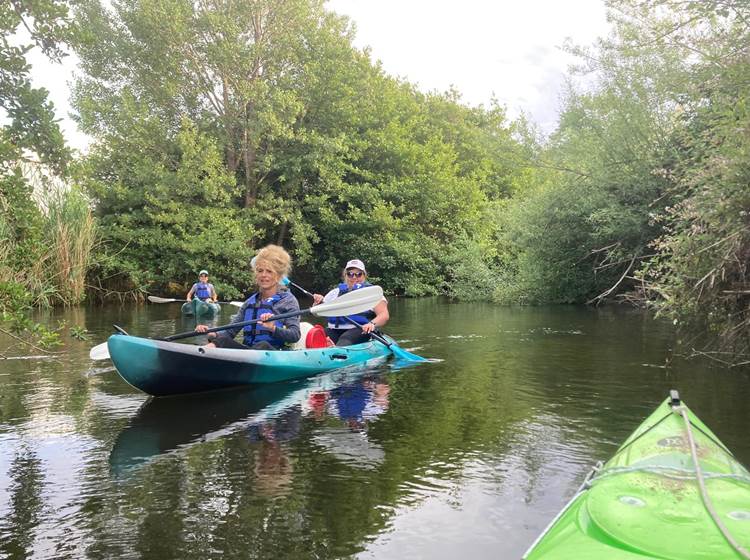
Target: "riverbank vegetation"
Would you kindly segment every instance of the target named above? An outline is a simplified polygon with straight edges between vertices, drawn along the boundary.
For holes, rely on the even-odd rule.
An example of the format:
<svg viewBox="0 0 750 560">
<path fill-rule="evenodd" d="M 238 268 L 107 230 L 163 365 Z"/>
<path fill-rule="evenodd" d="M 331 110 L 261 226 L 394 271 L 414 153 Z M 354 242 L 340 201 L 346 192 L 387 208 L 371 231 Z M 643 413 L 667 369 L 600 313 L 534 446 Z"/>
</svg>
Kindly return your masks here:
<svg viewBox="0 0 750 560">
<path fill-rule="evenodd" d="M 613 299 L 652 307 L 681 327 L 687 348 L 701 348 L 710 341 L 710 357 L 728 363 L 748 363 L 750 285 L 747 276 L 750 259 L 750 206 L 748 82 L 750 78 L 750 4 L 729 2 L 634 1 L 611 2 L 615 33 L 590 48 L 570 47 L 581 59 L 581 72 L 594 73 L 598 80 L 589 91 L 570 91 L 558 128 L 538 154 L 540 163 L 556 171 L 545 187 L 513 199 L 508 215 L 509 243 L 517 250 L 504 300 L 595 302 Z"/>
<path fill-rule="evenodd" d="M 72 201 L 65 216 L 29 204 L 29 187 L 12 171 L 24 152 L 4 150 L 1 226 L 10 232 L 2 278 L 12 278 L 34 302 L 76 303 L 86 293 L 92 300 L 139 298 L 147 291 L 168 295 L 183 294 L 199 269 L 208 267 L 222 297 L 240 297 L 251 283 L 247 263 L 258 248 L 269 242 L 284 244 L 294 255 L 296 281 L 320 290 L 334 282 L 342 262 L 355 256 L 365 259 L 373 277 L 391 293 L 410 296 L 437 294 L 509 304 L 621 302 L 651 308 L 681 327 L 685 346 L 727 363 L 748 363 L 750 336 L 748 265 L 750 258 L 750 118 L 748 104 L 750 6 L 730 1 L 609 0 L 612 33 L 591 46 L 566 45 L 581 63 L 572 72 L 557 130 L 543 138 L 526 119 L 510 120 L 501 106 L 466 107 L 456 91 L 424 93 L 408 82 L 391 77 L 367 53 L 353 47 L 353 27 L 316 0 L 236 2 L 210 5 L 180 0 L 77 1 L 47 0 L 47 53 L 54 58 L 60 45 L 69 44 L 81 61 L 72 96 L 80 128 L 94 139 L 90 151 L 71 165 L 46 101 L 36 102 L 34 145 L 26 145 L 75 187 L 64 196 L 87 197 L 97 222 Z M 25 248 L 27 227 L 47 237 L 53 230 L 41 223 L 55 219 L 71 225 L 66 238 L 82 241 L 80 249 L 55 250 L 56 261 Z M 18 124 L 3 128 L 3 144 L 12 146 Z M 5 96 L 2 106 L 19 125 L 24 123 Z M 24 74 L 5 64 L 3 77 Z M 37 286 L 26 277 L 39 266 Z M 70 235 L 73 222 L 88 233 Z M 63 255 L 78 254 L 68 269 Z M 64 287 L 52 279 L 67 277 Z"/>
<path fill-rule="evenodd" d="M 26 56 L 31 47 L 36 47 L 52 60 L 61 61 L 63 48 L 71 36 L 71 22 L 66 2 L 42 1 L 34 3 L 13 2 L 0 8 L 0 32 L 3 38 L 0 49 L 0 113 L 4 118 L 0 123 L 0 318 L 2 332 L 10 336 L 21 334 L 27 345 L 53 346 L 59 339 L 56 330 L 31 321 L 28 312 L 31 308 L 58 304 L 71 305 L 81 303 L 85 296 L 85 278 L 88 273 L 96 234 L 90 200 L 78 188 L 71 188 L 65 182 L 69 176 L 72 156 L 66 145 L 45 90 L 33 88 Z"/>
</svg>

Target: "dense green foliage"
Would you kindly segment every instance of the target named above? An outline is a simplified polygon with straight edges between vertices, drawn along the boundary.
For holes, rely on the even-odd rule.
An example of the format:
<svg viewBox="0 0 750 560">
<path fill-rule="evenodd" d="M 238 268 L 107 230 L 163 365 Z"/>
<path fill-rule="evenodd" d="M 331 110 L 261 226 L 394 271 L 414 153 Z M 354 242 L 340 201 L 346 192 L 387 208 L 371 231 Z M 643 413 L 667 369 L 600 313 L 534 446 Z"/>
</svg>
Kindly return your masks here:
<svg viewBox="0 0 750 560">
<path fill-rule="evenodd" d="M 748 156 L 750 150 L 747 105 L 750 4 L 723 1 L 685 2 L 674 0 L 620 0 L 608 2 L 614 26 L 612 35 L 589 49 L 569 47 L 583 62 L 580 72 L 594 72 L 593 87 L 570 91 L 558 129 L 538 153 L 538 165 L 548 173 L 536 188 L 514 198 L 500 219 L 509 256 L 496 297 L 499 301 L 596 302 L 615 297 L 652 306 L 685 328 L 685 334 L 710 332 L 720 336 L 703 339 L 718 342 L 727 362 L 745 362 L 750 345 L 748 266 L 750 255 Z"/>
<path fill-rule="evenodd" d="M 472 109 L 461 106 L 455 93 L 423 95 L 410 85 L 388 77 L 365 54 L 353 48 L 347 20 L 324 11 L 320 2 L 239 2 L 209 6 L 180 0 L 119 1 L 110 12 L 93 0 L 80 9 L 81 41 L 78 49 L 85 75 L 76 86 L 75 100 L 82 128 L 98 140 L 87 162 L 89 192 L 97 199 L 109 259 L 97 273 L 115 289 L 186 288 L 201 266 L 213 271 L 221 294 L 231 297 L 248 288 L 247 263 L 254 250 L 271 241 L 290 247 L 298 275 L 315 280 L 319 290 L 335 280 L 342 262 L 357 255 L 366 259 L 373 274 L 392 292 L 414 295 L 439 292 L 457 251 L 469 245 L 484 246 L 493 229 L 484 225 L 486 208 L 512 192 L 522 178 L 521 167 L 511 163 L 518 148 L 501 108 Z"/>
<path fill-rule="evenodd" d="M 27 177 L 29 169 L 39 164 L 45 164 L 59 171 L 65 168 L 69 157 L 45 90 L 32 88 L 26 54 L 32 47 L 37 46 L 50 57 L 60 59 L 61 53 L 57 46 L 63 37 L 64 22 L 67 12 L 66 3 L 51 0 L 31 6 L 15 1 L 0 6 L 0 110 L 4 118 L 0 127 L 0 234 L 0 241 L 3 245 L 0 251 L 0 273 L 4 283 L 25 282 L 16 276 L 30 269 L 39 261 L 43 219 L 40 209 L 34 202 L 32 186 Z M 27 42 L 18 41 L 14 43 L 12 39 L 22 28 L 30 30 Z"/>
<path fill-rule="evenodd" d="M 644 267 L 640 274 L 651 300 L 659 310 L 684 327 L 685 332 L 719 344 L 709 355 L 724 363 L 750 363 L 750 144 L 750 121 L 748 80 L 750 75 L 750 4 L 722 2 L 707 6 L 696 2 L 688 13 L 679 13 L 663 24 L 677 28 L 675 42 L 682 46 L 683 57 L 693 58 L 689 52 L 698 51 L 702 55 L 684 67 L 687 85 L 681 95 L 682 105 L 677 115 L 679 122 L 672 141 L 680 152 L 674 163 L 660 170 L 671 179 L 673 204 L 660 216 L 665 232 L 653 243 L 660 256 Z M 703 29 L 708 26 L 715 32 L 707 37 Z"/>
</svg>

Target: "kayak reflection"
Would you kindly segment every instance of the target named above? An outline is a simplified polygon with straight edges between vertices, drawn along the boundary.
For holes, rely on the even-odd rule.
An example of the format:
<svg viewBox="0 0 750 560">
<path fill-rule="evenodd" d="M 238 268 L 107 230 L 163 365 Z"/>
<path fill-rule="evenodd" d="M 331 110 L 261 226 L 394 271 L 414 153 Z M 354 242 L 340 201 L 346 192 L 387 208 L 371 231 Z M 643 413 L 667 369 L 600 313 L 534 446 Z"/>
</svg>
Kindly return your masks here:
<svg viewBox="0 0 750 560">
<path fill-rule="evenodd" d="M 171 398 L 153 398 L 146 401 L 128 425 L 117 437 L 110 455 L 110 466 L 112 474 L 119 475 L 168 453 L 244 431 L 249 442 L 260 447 L 262 461 L 256 470 L 256 477 L 273 479 L 269 486 L 280 485 L 280 479 L 291 476 L 291 465 L 284 455 L 283 444 L 297 437 L 304 421 L 313 422 L 313 442 L 338 458 L 355 466 L 368 468 L 383 461 L 384 453 L 380 446 L 367 440 L 368 425 L 387 409 L 388 386 L 383 373 L 366 372 L 361 370 L 349 371 L 339 370 L 297 382 L 272 384 L 251 388 L 243 388 Z"/>
</svg>

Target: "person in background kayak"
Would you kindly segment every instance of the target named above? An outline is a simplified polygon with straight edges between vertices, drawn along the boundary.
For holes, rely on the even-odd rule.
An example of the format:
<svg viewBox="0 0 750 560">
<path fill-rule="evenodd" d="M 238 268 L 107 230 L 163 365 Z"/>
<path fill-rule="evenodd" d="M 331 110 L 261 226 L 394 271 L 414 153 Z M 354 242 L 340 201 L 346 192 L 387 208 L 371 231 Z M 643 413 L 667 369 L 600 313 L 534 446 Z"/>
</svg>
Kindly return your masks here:
<svg viewBox="0 0 750 560">
<path fill-rule="evenodd" d="M 387 301 L 384 297 L 374 308 L 363 313 L 348 316 L 349 321 L 344 317 L 330 317 L 326 333 L 337 346 L 347 346 L 364 342 L 370 339 L 370 333 L 377 328 L 382 328 L 389 321 L 389 314 Z M 331 290 L 324 296 L 320 294 L 313 294 L 313 300 L 316 305 L 322 302 L 328 303 L 340 296 L 355 290 L 372 285 L 367 280 L 367 273 L 364 263 L 358 258 L 347 262 L 342 275 L 343 282 Z M 355 322 L 362 326 L 358 328 L 351 321 Z"/>
<path fill-rule="evenodd" d="M 213 284 L 208 282 L 208 274 L 207 270 L 201 270 L 199 273 L 199 281 L 192 286 L 186 296 L 187 301 L 190 302 L 194 296 L 195 297 L 203 301 L 215 303 L 218 299 L 218 297 Z"/>
<path fill-rule="evenodd" d="M 300 325 L 299 316 L 290 317 L 276 321 L 266 321 L 274 315 L 299 311 L 299 303 L 292 293 L 282 287 L 280 281 L 289 274 L 291 267 L 291 257 L 282 247 L 270 244 L 259 251 L 252 265 L 258 290 L 248 298 L 236 315 L 232 316 L 231 323 L 260 319 L 263 321 L 254 324 L 209 334 L 209 347 L 272 350 L 281 349 L 284 345 L 296 342 L 300 339 Z M 233 339 L 241 331 L 243 335 L 243 343 L 238 343 Z M 196 332 L 205 332 L 209 327 L 205 325 L 198 325 Z"/>
</svg>

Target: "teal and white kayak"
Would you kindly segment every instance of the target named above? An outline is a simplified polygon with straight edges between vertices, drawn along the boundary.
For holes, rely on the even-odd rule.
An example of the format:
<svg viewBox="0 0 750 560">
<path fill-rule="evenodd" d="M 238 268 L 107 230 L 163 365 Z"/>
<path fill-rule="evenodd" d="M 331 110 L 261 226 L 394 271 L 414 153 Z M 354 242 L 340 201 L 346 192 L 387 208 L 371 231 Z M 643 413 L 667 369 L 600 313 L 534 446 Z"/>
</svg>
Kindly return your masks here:
<svg viewBox="0 0 750 560">
<path fill-rule="evenodd" d="M 350 366 L 369 364 L 382 361 L 392 353 L 386 345 L 376 341 L 344 347 L 337 347 L 278 351 L 213 348 L 142 338 L 116 333 L 107 340 L 109 354 L 118 372 L 125 381 L 137 389 L 154 396 L 165 396 L 214 390 L 240 385 L 260 385 L 307 377 L 323 372 Z"/>
<path fill-rule="evenodd" d="M 675 390 L 671 396 L 657 408 L 625 442 L 607 463 L 594 468 L 579 491 L 524 556 L 524 560 L 642 560 L 649 559 L 672 560 L 710 560 L 750 558 L 750 474 L 721 442 L 680 400 Z"/>
<path fill-rule="evenodd" d="M 182 314 L 187 316 L 204 317 L 214 317 L 220 310 L 220 304 L 204 301 L 194 297 L 192 300 L 183 304 L 181 308 Z"/>
</svg>

